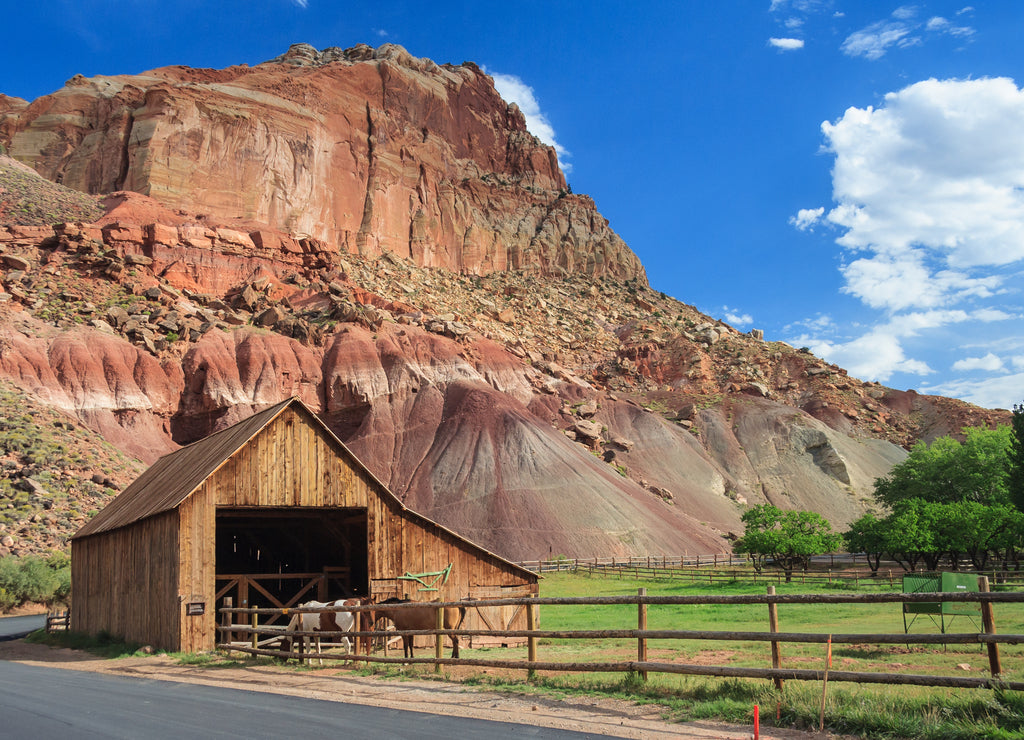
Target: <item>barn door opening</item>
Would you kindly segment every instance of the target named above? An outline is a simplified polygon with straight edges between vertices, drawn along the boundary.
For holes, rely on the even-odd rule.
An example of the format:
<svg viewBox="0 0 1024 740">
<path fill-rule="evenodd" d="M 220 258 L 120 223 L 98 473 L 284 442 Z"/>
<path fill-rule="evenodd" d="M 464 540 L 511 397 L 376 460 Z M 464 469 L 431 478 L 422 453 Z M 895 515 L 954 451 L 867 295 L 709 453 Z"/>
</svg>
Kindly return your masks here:
<svg viewBox="0 0 1024 740">
<path fill-rule="evenodd" d="M 287 607 L 313 599 L 326 601 L 368 594 L 367 514 L 366 508 L 259 508 L 218 509 L 216 520 L 216 558 L 217 602 L 220 607 L 224 597 L 231 596 L 234 606 L 253 607 Z"/>
</svg>

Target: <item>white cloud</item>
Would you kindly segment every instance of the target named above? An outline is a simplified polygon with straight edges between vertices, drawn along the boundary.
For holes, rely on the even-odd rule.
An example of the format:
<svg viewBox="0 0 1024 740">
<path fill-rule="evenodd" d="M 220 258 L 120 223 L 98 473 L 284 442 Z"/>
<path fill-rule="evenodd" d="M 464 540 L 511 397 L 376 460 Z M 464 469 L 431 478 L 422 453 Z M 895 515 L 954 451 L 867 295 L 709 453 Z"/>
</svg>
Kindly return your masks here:
<svg viewBox="0 0 1024 740">
<path fill-rule="evenodd" d="M 970 298 L 988 298 L 997 293 L 1002 280 L 999 276 L 977 277 L 973 278 L 964 273 L 950 270 L 931 271 L 918 251 L 909 249 L 905 255 L 880 254 L 868 259 L 858 259 L 840 269 L 846 281 L 842 291 L 858 298 L 871 307 L 896 311 L 912 308 L 931 308 Z"/>
<path fill-rule="evenodd" d="M 816 209 L 800 209 L 797 214 L 789 219 L 789 223 L 793 225 L 800 231 L 807 231 L 820 221 L 824 213 L 824 207 L 820 207 Z"/>
<path fill-rule="evenodd" d="M 1024 402 L 1024 372 L 979 380 L 955 380 L 931 386 L 922 386 L 921 390 L 926 393 L 956 397 L 985 408 L 996 408 L 1011 409 L 1013 405 Z"/>
<path fill-rule="evenodd" d="M 776 38 L 774 37 L 769 39 L 769 45 L 782 51 L 789 51 L 803 48 L 805 42 L 801 39 L 789 38 Z"/>
<path fill-rule="evenodd" d="M 845 291 L 873 307 L 892 311 L 933 307 L 955 301 L 988 298 L 1005 290 L 1006 266 L 1024 259 L 1024 92 L 1007 78 L 968 80 L 926 80 L 885 96 L 881 107 L 849 108 L 839 120 L 821 124 L 830 151 L 834 154 L 833 195 L 837 205 L 823 218 L 844 230 L 837 243 L 851 251 L 868 253 L 844 266 Z M 806 229 L 814 212 L 809 210 L 790 220 L 796 227 Z"/>
<path fill-rule="evenodd" d="M 885 382 L 896 372 L 924 375 L 934 372 L 926 362 L 907 357 L 900 338 L 883 325 L 847 342 L 835 342 L 807 335 L 798 336 L 788 341 L 795 346 L 807 346 L 814 354 L 843 367 L 856 377 Z"/>
<path fill-rule="evenodd" d="M 726 322 L 734 326 L 744 328 L 753 324 L 754 320 L 750 314 L 741 313 L 736 309 L 724 305 L 723 312 Z"/>
<path fill-rule="evenodd" d="M 919 8 L 915 6 L 902 6 L 894 11 L 888 19 L 877 21 L 849 35 L 840 46 L 841 52 L 852 57 L 863 57 L 869 60 L 877 60 L 886 54 L 891 47 L 906 48 L 922 45 L 925 37 L 914 34 L 923 33 L 928 37 L 941 36 L 949 36 L 957 38 L 969 38 L 976 32 L 971 27 L 956 25 L 941 16 L 934 16 L 923 22 L 917 19 Z"/>
<path fill-rule="evenodd" d="M 892 21 L 879 21 L 848 36 L 841 45 L 841 51 L 845 54 L 853 57 L 862 56 L 869 60 L 876 60 L 882 57 L 892 45 L 910 46 L 916 44 L 916 39 L 909 36 L 911 29 L 906 23 Z"/>
<path fill-rule="evenodd" d="M 790 9 L 794 12 L 808 13 L 812 13 L 827 9 L 832 4 L 832 0 L 771 0 L 769 12 L 779 12 Z"/>
<path fill-rule="evenodd" d="M 972 357 L 964 358 L 953 363 L 952 370 L 957 371 L 965 371 L 980 370 L 992 372 L 1005 370 L 1004 365 L 1002 360 L 993 353 L 989 353 L 982 357 Z"/>
<path fill-rule="evenodd" d="M 308 0 L 292 0 L 294 4 L 298 6 L 299 7 L 304 9 L 308 7 Z"/>
<path fill-rule="evenodd" d="M 892 14 L 893 17 L 901 20 L 909 20 L 913 18 L 917 15 L 918 9 L 916 6 L 902 6 L 894 10 Z"/>
<path fill-rule="evenodd" d="M 897 373 L 925 376 L 935 372 L 926 361 L 908 356 L 905 348 L 906 340 L 919 337 L 928 332 L 959 324 L 981 324 L 1017 318 L 1004 312 L 987 309 L 968 311 L 957 309 L 944 309 L 900 314 L 881 324 L 871 327 L 859 336 L 847 339 L 830 339 L 821 335 L 831 333 L 829 325 L 823 324 L 787 341 L 795 346 L 807 346 L 816 354 L 849 370 L 854 377 L 885 382 Z"/>
<path fill-rule="evenodd" d="M 554 128 L 541 108 L 533 89 L 520 78 L 514 75 L 497 73 L 484 68 L 484 72 L 492 77 L 496 90 L 506 102 L 516 104 L 524 115 L 528 130 L 541 141 L 555 149 L 564 172 L 571 172 L 571 164 L 565 161 L 571 154 L 556 141 Z"/>
<path fill-rule="evenodd" d="M 833 333 L 836 328 L 836 324 L 830 315 L 826 314 L 820 314 L 812 319 L 806 319 L 791 323 L 783 328 L 784 333 L 788 333 L 798 330 L 803 330 L 817 336 L 829 333 Z"/>
</svg>

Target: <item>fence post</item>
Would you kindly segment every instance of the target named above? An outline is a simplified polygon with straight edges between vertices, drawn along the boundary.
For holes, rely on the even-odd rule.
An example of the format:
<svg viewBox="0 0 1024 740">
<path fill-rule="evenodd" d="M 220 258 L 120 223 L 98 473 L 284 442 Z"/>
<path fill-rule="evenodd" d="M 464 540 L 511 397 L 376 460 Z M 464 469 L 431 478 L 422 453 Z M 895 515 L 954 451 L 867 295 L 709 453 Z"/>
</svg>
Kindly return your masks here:
<svg viewBox="0 0 1024 740">
<path fill-rule="evenodd" d="M 226 643 L 230 644 L 233 640 L 233 636 L 230 627 L 232 623 L 232 614 L 229 612 L 222 614 L 222 625 L 223 629 L 222 640 Z M 233 597 L 225 597 L 223 601 L 224 608 L 229 609 L 233 608 Z"/>
<path fill-rule="evenodd" d="M 536 605 L 532 603 L 527 604 L 526 614 L 527 622 L 527 631 L 532 633 L 536 629 L 535 611 Z M 536 637 L 531 634 L 528 638 L 528 662 L 532 664 L 537 661 L 537 642 Z M 534 679 L 536 671 L 532 667 L 528 669 L 528 679 Z"/>
<path fill-rule="evenodd" d="M 435 658 L 437 662 L 435 662 L 435 673 L 442 673 L 442 667 L 440 661 L 443 657 L 443 635 L 437 634 L 435 637 Z M 436 607 L 435 628 L 438 630 L 444 630 L 444 610 L 440 607 Z"/>
<path fill-rule="evenodd" d="M 641 599 L 638 603 L 638 630 L 645 631 L 647 628 L 647 604 Z M 641 636 L 638 640 L 638 661 L 642 663 L 647 663 L 647 639 Z M 642 680 L 647 681 L 649 673 L 645 670 L 640 670 L 640 676 Z M 646 596 L 647 592 L 646 588 L 638 588 L 638 596 L 642 597 Z"/>
<path fill-rule="evenodd" d="M 769 608 L 769 629 L 771 633 L 778 633 L 779 629 L 777 603 L 771 601 L 768 606 Z M 772 669 L 780 669 L 782 660 L 780 643 L 776 641 L 771 641 L 771 647 Z M 777 689 L 781 690 L 783 686 L 783 682 L 781 678 L 775 677 L 774 682 Z M 767 585 L 767 594 L 770 596 L 775 595 L 775 586 Z"/>
<path fill-rule="evenodd" d="M 254 650 L 258 648 L 259 636 L 257 632 L 258 624 L 258 614 L 254 612 L 251 615 L 250 625 L 252 629 L 251 638 L 251 646 Z"/>
<path fill-rule="evenodd" d="M 990 635 L 996 635 L 996 628 L 994 620 L 993 608 L 991 602 L 983 601 L 981 604 L 981 608 L 984 632 Z M 987 644 L 991 675 L 994 680 L 1000 679 L 1001 671 L 1001 667 L 998 649 L 998 644 L 993 641 Z M 985 593 L 989 592 L 989 580 L 987 576 L 980 576 L 978 580 L 979 592 Z"/>
</svg>

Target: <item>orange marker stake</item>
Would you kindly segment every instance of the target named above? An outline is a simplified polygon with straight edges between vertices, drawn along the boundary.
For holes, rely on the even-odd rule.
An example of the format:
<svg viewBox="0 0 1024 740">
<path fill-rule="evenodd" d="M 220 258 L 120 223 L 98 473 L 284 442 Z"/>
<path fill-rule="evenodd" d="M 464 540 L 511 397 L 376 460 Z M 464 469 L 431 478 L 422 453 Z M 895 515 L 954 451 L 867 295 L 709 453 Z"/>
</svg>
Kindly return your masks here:
<svg viewBox="0 0 1024 740">
<path fill-rule="evenodd" d="M 759 707 L 756 703 L 754 706 L 754 740 L 759 740 Z"/>
</svg>

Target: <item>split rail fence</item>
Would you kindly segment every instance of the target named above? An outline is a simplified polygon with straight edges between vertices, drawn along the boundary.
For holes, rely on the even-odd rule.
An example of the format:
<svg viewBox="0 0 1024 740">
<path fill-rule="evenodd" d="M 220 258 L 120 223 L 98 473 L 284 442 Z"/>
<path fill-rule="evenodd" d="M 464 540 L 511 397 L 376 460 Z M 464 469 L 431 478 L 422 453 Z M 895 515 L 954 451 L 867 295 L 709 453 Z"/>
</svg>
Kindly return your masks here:
<svg viewBox="0 0 1024 740">
<path fill-rule="evenodd" d="M 567 571 L 609 577 L 631 577 L 651 580 L 676 579 L 709 584 L 748 581 L 755 583 L 785 583 L 785 574 L 781 569 L 766 567 L 761 572 L 755 571 L 747 558 L 728 554 L 707 555 L 655 556 L 637 556 L 622 558 L 585 558 L 524 561 L 517 564 L 536 573 Z M 809 570 L 793 570 L 791 581 L 802 583 L 846 583 L 852 585 L 888 583 L 892 587 L 900 586 L 903 574 L 930 575 L 927 571 L 908 571 L 897 563 L 885 560 L 875 575 L 871 573 L 864 555 L 839 553 L 815 557 Z M 968 562 L 960 562 L 956 571 L 986 576 L 995 584 L 1024 587 L 1024 570 L 994 570 L 974 571 Z"/>
<path fill-rule="evenodd" d="M 323 632 L 322 637 L 387 638 L 401 635 L 434 636 L 434 656 L 427 658 L 407 658 L 359 653 L 358 640 L 355 653 L 323 655 L 326 659 L 381 663 L 433 664 L 439 673 L 444 665 L 522 669 L 532 675 L 537 671 L 633 673 L 645 679 L 650 672 L 660 673 L 773 680 L 779 687 L 784 680 L 834 681 L 966 688 L 1001 687 L 1024 691 L 1024 681 L 1006 681 L 998 646 L 1024 644 L 1024 634 L 997 634 L 994 604 L 1024 604 L 1024 592 L 989 592 L 987 579 L 982 578 L 977 592 L 838 594 L 775 594 L 771 585 L 765 595 L 648 596 L 643 589 L 635 596 L 552 598 L 533 597 L 435 603 L 440 620 L 442 606 L 463 606 L 467 608 L 515 605 L 526 608 L 527 630 L 454 630 L 438 628 L 432 630 Z M 898 633 L 858 633 L 840 634 L 779 632 L 778 605 L 819 604 L 936 603 L 941 602 L 978 602 L 984 631 L 977 633 L 914 634 Z M 990 677 L 951 676 L 784 668 L 781 647 L 785 643 L 821 643 L 834 644 L 984 645 L 988 655 Z M 768 606 L 769 631 L 647 630 L 647 607 L 657 605 L 730 605 L 757 604 Z M 692 664 L 648 661 L 648 640 L 771 642 L 772 668 Z M 260 621 L 283 613 L 279 608 L 221 608 L 221 649 L 251 654 L 303 659 L 302 653 L 280 650 L 281 626 L 261 626 Z M 538 608 L 562 605 L 637 606 L 637 629 L 592 630 L 538 630 Z M 600 662 L 559 662 L 538 660 L 538 640 L 572 640 L 619 639 L 637 640 L 637 660 Z M 526 661 L 473 658 L 444 658 L 442 652 L 444 638 L 456 636 L 524 637 L 527 641 Z M 370 606 L 351 608 L 353 612 L 373 611 Z M 290 613 L 326 610 L 299 608 Z M 235 641 L 233 635 L 245 635 L 244 641 Z"/>
</svg>

